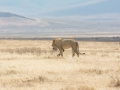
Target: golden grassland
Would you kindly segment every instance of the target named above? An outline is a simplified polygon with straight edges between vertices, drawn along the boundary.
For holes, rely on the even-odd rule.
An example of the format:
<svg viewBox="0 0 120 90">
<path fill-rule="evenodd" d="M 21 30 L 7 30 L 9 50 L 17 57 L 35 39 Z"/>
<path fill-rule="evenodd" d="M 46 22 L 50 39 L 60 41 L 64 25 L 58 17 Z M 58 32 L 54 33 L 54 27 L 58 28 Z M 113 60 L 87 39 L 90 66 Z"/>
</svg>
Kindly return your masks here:
<svg viewBox="0 0 120 90">
<path fill-rule="evenodd" d="M 74 56 L 76 57 L 72 57 L 72 53 L 71 49 L 65 50 L 64 55 L 64 57 L 57 57 L 58 52 L 60 51 L 52 51 L 52 49 L 51 45 L 52 41 L 38 40 L 0 40 L 0 90 L 120 90 L 120 47 L 119 42 L 83 42 L 79 42 L 79 47 L 81 52 L 85 52 L 87 54 L 83 55 L 80 55 L 80 57 Z"/>
</svg>

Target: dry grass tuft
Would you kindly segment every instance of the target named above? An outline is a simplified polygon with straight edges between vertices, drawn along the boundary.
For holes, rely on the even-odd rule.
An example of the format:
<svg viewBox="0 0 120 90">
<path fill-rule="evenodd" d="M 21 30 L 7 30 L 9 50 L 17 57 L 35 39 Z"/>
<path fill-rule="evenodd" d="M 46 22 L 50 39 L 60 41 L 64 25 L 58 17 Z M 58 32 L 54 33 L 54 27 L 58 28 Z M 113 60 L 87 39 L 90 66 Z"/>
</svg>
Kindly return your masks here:
<svg viewBox="0 0 120 90">
<path fill-rule="evenodd" d="M 7 71 L 2 71 L 0 72 L 0 76 L 7 75 L 16 75 L 18 72 L 15 70 L 5 70 Z"/>
<path fill-rule="evenodd" d="M 69 86 L 64 89 L 60 89 L 63 90 L 96 90 L 94 88 L 86 86 L 82 86 L 76 87 Z"/>
<path fill-rule="evenodd" d="M 24 54 L 29 53 L 37 55 L 40 55 L 42 53 L 46 53 L 48 51 L 44 50 L 41 50 L 41 48 L 33 47 L 24 47 L 22 48 L 15 48 L 11 49 L 13 48 L 0 49 L 0 52 L 8 53 L 13 54 L 15 53 L 20 54 Z"/>
<path fill-rule="evenodd" d="M 6 75 L 17 74 L 17 71 L 15 70 L 8 70 L 6 73 Z"/>
<path fill-rule="evenodd" d="M 100 56 L 104 57 L 108 57 L 109 56 L 108 53 L 102 53 L 102 55 Z"/>
<path fill-rule="evenodd" d="M 81 86 L 76 90 L 96 90 L 94 88 L 86 86 Z"/>
<path fill-rule="evenodd" d="M 115 56 L 118 58 L 120 58 L 120 56 Z"/>
<path fill-rule="evenodd" d="M 71 86 L 67 87 L 64 89 L 60 89 L 63 90 L 77 90 L 73 87 L 69 87 Z"/>
<path fill-rule="evenodd" d="M 23 83 L 30 82 L 42 82 L 40 83 L 49 81 L 49 79 L 43 76 L 37 76 L 39 77 L 34 77 L 26 80 L 22 82 L 25 82 Z"/>
<path fill-rule="evenodd" d="M 79 69 L 79 72 L 84 73 L 91 73 L 102 74 L 103 72 L 107 72 L 96 68 L 91 68 L 93 69 Z"/>
<path fill-rule="evenodd" d="M 108 86 L 113 87 L 120 87 L 120 78 L 118 77 L 111 77 L 110 84 L 109 82 Z"/>
</svg>

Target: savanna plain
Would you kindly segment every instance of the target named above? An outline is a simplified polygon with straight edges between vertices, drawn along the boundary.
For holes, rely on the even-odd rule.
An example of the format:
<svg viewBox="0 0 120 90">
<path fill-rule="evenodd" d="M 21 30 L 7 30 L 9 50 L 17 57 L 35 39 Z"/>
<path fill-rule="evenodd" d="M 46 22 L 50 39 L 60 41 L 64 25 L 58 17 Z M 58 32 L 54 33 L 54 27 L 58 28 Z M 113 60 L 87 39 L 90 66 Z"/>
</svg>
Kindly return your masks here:
<svg viewBox="0 0 120 90">
<path fill-rule="evenodd" d="M 0 40 L 0 90 L 120 90 L 120 43 L 118 42 L 99 42 L 81 41 L 77 41 L 79 42 L 79 46 L 80 52 L 84 52 L 86 54 L 84 55 L 83 55 L 72 57 L 72 53 L 71 49 L 66 49 L 63 57 L 57 57 L 58 52 L 60 51 L 53 51 L 51 46 L 52 42 L 52 40 Z"/>
</svg>

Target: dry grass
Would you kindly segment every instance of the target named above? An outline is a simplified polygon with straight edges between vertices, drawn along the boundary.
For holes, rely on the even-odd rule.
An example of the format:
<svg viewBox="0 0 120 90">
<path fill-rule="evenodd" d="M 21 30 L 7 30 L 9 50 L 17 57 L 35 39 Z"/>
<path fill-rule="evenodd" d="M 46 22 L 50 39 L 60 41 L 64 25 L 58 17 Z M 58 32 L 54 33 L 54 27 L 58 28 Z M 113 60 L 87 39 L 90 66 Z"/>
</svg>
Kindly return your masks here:
<svg viewBox="0 0 120 90">
<path fill-rule="evenodd" d="M 72 87 L 69 86 L 64 89 L 60 89 L 63 90 L 95 90 L 95 89 L 84 85 L 84 86 Z"/>
<path fill-rule="evenodd" d="M 79 42 L 80 51 L 87 53 L 84 55 L 80 55 L 80 57 L 75 56 L 73 59 L 71 49 L 65 50 L 64 55 L 64 57 L 59 57 L 55 56 L 60 52 L 56 51 L 52 51 L 51 42 L 53 41 L 26 40 L 0 40 L 0 89 L 3 90 L 119 90 L 120 86 L 120 45 L 116 42 Z"/>
<path fill-rule="evenodd" d="M 1 49 L 0 52 L 6 53 L 15 54 L 15 53 L 18 54 L 27 54 L 30 53 L 28 54 L 41 55 L 43 53 L 51 52 L 46 50 L 41 50 L 41 48 L 39 47 L 23 47 L 21 48 L 11 48 Z"/>
</svg>

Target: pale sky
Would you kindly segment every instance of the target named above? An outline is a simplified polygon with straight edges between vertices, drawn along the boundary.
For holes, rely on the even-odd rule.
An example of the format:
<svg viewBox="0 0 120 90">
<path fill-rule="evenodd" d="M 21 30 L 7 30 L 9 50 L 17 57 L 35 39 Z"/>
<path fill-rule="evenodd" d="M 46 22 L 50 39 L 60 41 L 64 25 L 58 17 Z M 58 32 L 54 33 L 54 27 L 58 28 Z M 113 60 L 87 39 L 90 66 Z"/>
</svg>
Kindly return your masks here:
<svg viewBox="0 0 120 90">
<path fill-rule="evenodd" d="M 49 16 L 57 17 L 58 16 L 84 16 L 105 15 L 115 15 L 119 16 L 120 14 L 120 0 L 0 0 L 0 12 L 9 12 L 26 16 L 32 17 Z"/>
</svg>

